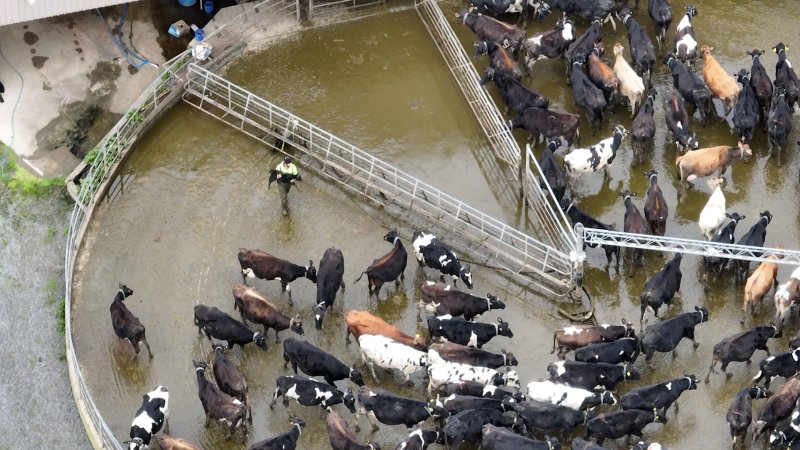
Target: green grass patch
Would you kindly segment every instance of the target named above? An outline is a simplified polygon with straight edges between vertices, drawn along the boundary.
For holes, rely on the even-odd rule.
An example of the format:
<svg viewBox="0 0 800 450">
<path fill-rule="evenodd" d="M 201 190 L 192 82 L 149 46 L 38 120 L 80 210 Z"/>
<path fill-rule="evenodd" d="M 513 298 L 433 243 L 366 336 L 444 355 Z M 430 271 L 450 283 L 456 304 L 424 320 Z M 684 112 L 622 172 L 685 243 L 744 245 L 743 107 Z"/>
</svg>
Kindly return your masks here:
<svg viewBox="0 0 800 450">
<path fill-rule="evenodd" d="M 55 304 L 58 299 L 58 284 L 57 280 L 52 279 L 48 283 L 46 287 L 46 303 L 49 305 Z"/>
<path fill-rule="evenodd" d="M 66 324 L 65 319 L 65 297 L 61 297 L 60 301 L 58 303 L 58 308 L 56 312 L 57 324 L 57 328 L 62 337 L 65 333 L 65 328 Z"/>
<path fill-rule="evenodd" d="M 65 184 L 65 177 L 43 178 L 39 178 L 34 175 L 17 164 L 15 155 L 9 151 L 6 158 L 3 170 L 3 176 L 0 181 L 12 191 L 20 194 L 41 197 L 51 194 L 55 190 L 63 188 Z"/>
</svg>

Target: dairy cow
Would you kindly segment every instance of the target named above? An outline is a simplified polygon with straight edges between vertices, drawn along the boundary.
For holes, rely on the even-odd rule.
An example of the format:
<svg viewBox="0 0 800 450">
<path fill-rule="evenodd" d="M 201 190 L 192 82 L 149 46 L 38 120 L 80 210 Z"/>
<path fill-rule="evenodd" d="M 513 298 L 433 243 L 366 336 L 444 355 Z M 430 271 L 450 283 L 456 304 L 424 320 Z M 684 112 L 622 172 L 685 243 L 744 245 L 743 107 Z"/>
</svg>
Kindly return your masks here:
<svg viewBox="0 0 800 450">
<path fill-rule="evenodd" d="M 442 274 L 442 282 L 445 275 L 449 275 L 454 279 L 454 284 L 460 278 L 470 290 L 473 286 L 471 270 L 469 265 L 463 267 L 458 258 L 449 246 L 432 234 L 428 234 L 418 230 L 413 233 L 412 242 L 415 255 L 420 267 L 429 267 L 439 270 Z"/>
<path fill-rule="evenodd" d="M 125 443 L 128 445 L 129 450 L 143 450 L 149 448 L 150 443 L 154 435 L 163 430 L 168 433 L 169 391 L 163 386 L 157 386 L 154 390 L 144 395 L 142 399 L 142 403 L 136 413 L 129 432 L 130 440 Z"/>
</svg>

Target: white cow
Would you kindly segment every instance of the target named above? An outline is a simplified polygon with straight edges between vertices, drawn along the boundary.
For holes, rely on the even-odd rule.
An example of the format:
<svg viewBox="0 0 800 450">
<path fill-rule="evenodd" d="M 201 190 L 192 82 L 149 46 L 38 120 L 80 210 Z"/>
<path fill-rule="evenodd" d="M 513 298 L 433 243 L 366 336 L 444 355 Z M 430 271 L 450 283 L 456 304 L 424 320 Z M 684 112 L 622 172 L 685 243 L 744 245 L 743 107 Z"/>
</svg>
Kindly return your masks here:
<svg viewBox="0 0 800 450">
<path fill-rule="evenodd" d="M 710 177 L 707 181 L 709 187 L 713 191 L 706 204 L 700 214 L 698 222 L 701 231 L 707 240 L 711 240 L 714 236 L 719 228 L 726 221 L 726 200 L 721 188 L 724 183 L 724 178 L 718 177 Z"/>
<path fill-rule="evenodd" d="M 515 387 L 519 387 L 519 378 L 516 371 L 511 370 L 504 374 L 489 368 L 457 363 L 440 361 L 431 361 L 428 367 L 429 381 L 428 390 L 429 394 L 435 389 L 446 383 L 453 383 L 461 381 L 474 381 L 486 385 L 503 385 Z"/>
<path fill-rule="evenodd" d="M 400 343 L 381 335 L 372 335 L 364 334 L 358 338 L 361 351 L 362 360 L 370 367 L 373 377 L 377 379 L 374 369 L 374 365 L 387 369 L 396 369 L 401 371 L 405 376 L 407 382 L 410 381 L 410 376 L 419 369 L 428 365 L 428 355 L 425 353 Z"/>
<path fill-rule="evenodd" d="M 622 140 L 627 135 L 627 131 L 623 126 L 619 125 L 615 127 L 613 136 L 603 140 L 596 144 L 588 148 L 579 148 L 575 149 L 564 157 L 564 167 L 571 183 L 582 173 L 596 172 L 598 171 L 611 165 Z"/>
<path fill-rule="evenodd" d="M 527 385 L 527 396 L 529 400 L 534 400 L 548 402 L 556 405 L 565 406 L 577 410 L 589 408 L 603 403 L 608 404 L 615 405 L 617 400 L 610 391 L 606 390 L 596 392 L 547 381 L 541 381 L 539 382 L 532 382 Z"/>
</svg>

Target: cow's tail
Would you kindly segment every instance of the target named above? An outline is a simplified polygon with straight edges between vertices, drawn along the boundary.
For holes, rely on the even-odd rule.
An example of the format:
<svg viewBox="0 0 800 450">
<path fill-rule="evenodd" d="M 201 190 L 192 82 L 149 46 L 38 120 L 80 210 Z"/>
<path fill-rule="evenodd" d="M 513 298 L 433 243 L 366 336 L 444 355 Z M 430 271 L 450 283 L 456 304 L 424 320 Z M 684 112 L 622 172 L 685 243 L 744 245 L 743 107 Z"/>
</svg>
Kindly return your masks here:
<svg viewBox="0 0 800 450">
<path fill-rule="evenodd" d="M 550 353 L 551 354 L 555 353 L 556 349 L 556 341 L 557 335 L 555 331 L 553 334 L 553 348 Z"/>
<path fill-rule="evenodd" d="M 353 282 L 354 284 L 358 282 L 363 276 L 363 275 L 367 273 L 365 270 L 364 272 L 362 272 L 358 278 Z"/>
</svg>

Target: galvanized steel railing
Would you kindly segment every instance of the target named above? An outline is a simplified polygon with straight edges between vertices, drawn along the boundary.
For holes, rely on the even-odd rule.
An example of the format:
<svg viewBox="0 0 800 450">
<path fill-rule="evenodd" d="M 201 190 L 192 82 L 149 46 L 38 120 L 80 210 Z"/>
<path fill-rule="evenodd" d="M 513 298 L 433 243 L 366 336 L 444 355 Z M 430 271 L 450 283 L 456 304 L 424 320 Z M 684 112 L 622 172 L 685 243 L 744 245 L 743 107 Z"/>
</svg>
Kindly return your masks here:
<svg viewBox="0 0 800 450">
<path fill-rule="evenodd" d="M 488 262 L 523 278 L 524 283 L 537 285 L 550 292 L 562 294 L 571 289 L 572 271 L 569 254 L 541 242 L 452 197 L 283 109 L 221 77 L 190 63 L 184 99 L 188 103 L 270 146 L 278 139 L 288 142 L 296 148 L 305 167 L 315 170 L 341 185 L 347 191 L 369 198 L 385 212 L 390 212 L 403 219 L 407 219 L 411 216 L 448 232 L 448 240 L 475 261 Z M 461 240 L 460 246 L 454 240 Z"/>
</svg>

